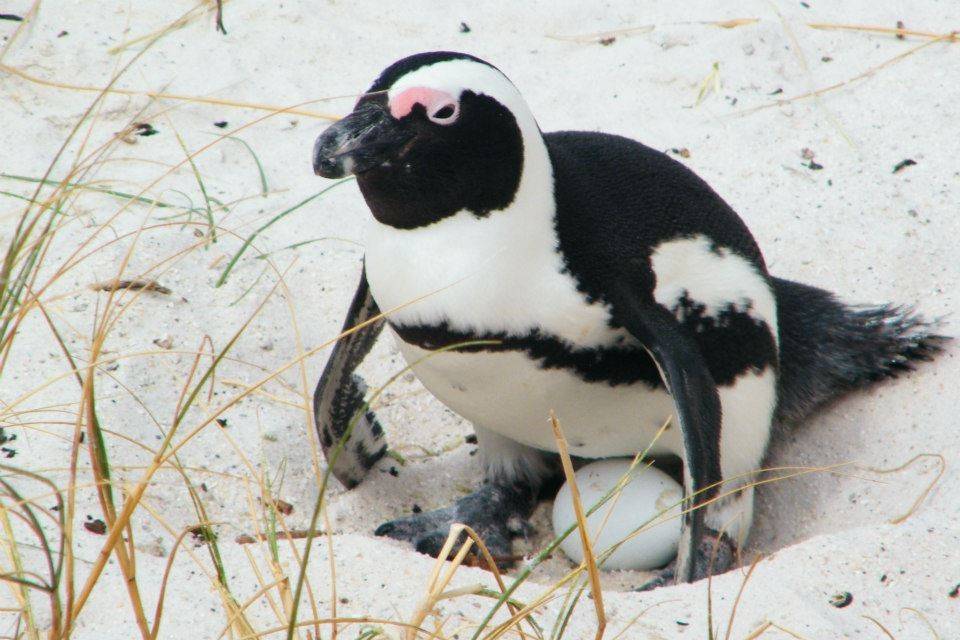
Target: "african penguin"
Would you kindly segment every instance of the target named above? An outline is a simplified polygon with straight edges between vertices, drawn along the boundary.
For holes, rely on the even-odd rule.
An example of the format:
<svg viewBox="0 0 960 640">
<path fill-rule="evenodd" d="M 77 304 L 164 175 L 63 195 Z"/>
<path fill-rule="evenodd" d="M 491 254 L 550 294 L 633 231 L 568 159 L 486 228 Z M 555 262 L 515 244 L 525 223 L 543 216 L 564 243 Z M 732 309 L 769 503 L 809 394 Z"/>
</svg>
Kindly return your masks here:
<svg viewBox="0 0 960 640">
<path fill-rule="evenodd" d="M 475 427 L 485 474 L 481 487 L 452 506 L 385 523 L 375 533 L 412 542 L 421 552 L 437 554 L 452 522 L 464 522 L 477 530 L 495 555 L 510 555 L 511 538 L 523 531 L 525 520 L 559 475 L 556 447 L 548 417 L 552 410 L 561 420 L 573 455 L 583 458 L 632 456 L 652 445 L 652 456 L 678 456 L 690 510 L 685 514 L 679 557 L 652 585 L 704 578 L 715 546 L 722 547 L 712 570 L 725 571 L 750 528 L 753 510 L 752 473 L 760 469 L 774 423 L 795 422 L 840 393 L 911 368 L 911 361 L 931 358 L 943 340 L 919 316 L 891 306 L 860 308 L 845 306 L 824 290 L 772 277 L 748 228 L 720 196 L 685 166 L 631 139 L 594 132 L 542 132 L 516 87 L 493 65 L 463 53 L 431 52 L 405 57 L 382 72 L 351 113 L 322 132 L 312 152 L 315 173 L 330 179 L 353 173 L 372 215 L 365 248 L 364 270 L 343 328 L 367 325 L 337 342 L 316 389 L 314 410 L 321 443 L 336 476 L 348 487 L 356 485 L 387 449 L 382 427 L 364 403 L 365 384 L 354 372 L 385 324 L 425 388 Z M 655 433 L 669 419 L 673 425 L 654 443 Z"/>
</svg>

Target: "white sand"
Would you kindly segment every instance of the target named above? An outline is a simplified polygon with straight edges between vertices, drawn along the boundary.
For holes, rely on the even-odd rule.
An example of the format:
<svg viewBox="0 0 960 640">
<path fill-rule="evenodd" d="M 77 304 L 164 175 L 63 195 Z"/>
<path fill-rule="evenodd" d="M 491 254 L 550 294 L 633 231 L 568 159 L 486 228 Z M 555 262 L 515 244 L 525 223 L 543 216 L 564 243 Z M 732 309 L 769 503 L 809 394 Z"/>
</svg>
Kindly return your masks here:
<svg viewBox="0 0 960 640">
<path fill-rule="evenodd" d="M 686 162 L 722 194 L 751 226 L 774 273 L 833 289 L 850 300 L 915 302 L 931 317 L 960 311 L 958 296 L 960 45 L 940 42 L 835 92 L 743 115 L 748 109 L 856 77 L 924 41 L 808 28 L 808 21 L 893 26 L 938 32 L 960 28 L 960 5 L 952 0 L 905 4 L 892 0 L 827 2 L 709 2 L 543 2 L 511 13 L 479 4 L 231 1 L 225 7 L 226 36 L 216 33 L 209 11 L 156 43 L 118 83 L 119 87 L 287 106 L 323 97 L 357 93 L 391 61 L 415 51 L 446 48 L 471 52 L 500 66 L 523 92 L 543 128 L 601 129 L 634 137 L 657 149 L 687 148 Z M 774 443 L 770 465 L 851 465 L 835 473 L 819 473 L 764 488 L 748 553 L 765 554 L 744 591 L 730 637 L 743 638 L 769 620 L 804 638 L 883 637 L 872 616 L 900 639 L 934 637 L 911 607 L 921 612 L 943 638 L 960 637 L 960 601 L 947 595 L 960 580 L 960 438 L 954 403 L 960 367 L 954 347 L 934 364 L 837 404 Z M 212 286 L 240 240 L 223 230 L 220 241 L 168 264 L 158 277 L 173 295 L 144 294 L 131 303 L 105 345 L 115 355 L 157 350 L 152 341 L 170 337 L 171 354 L 130 357 L 98 377 L 99 410 L 117 477 L 135 484 L 151 456 L 126 438 L 154 447 L 161 436 L 148 411 L 167 429 L 196 348 L 206 334 L 220 350 L 278 280 L 250 250 L 222 289 Z M 336 335 L 358 273 L 365 206 L 352 183 L 299 210 L 261 235 L 255 245 L 265 252 L 316 238 L 331 238 L 271 256 L 286 285 L 270 299 L 229 355 L 248 363 L 226 362 L 218 369 L 216 394 L 187 415 L 185 431 L 239 391 L 230 381 L 249 383 Z M 328 351 L 324 350 L 276 381 L 224 413 L 228 428 L 208 427 L 181 451 L 220 535 L 231 587 L 241 602 L 253 597 L 260 584 L 244 553 L 264 558 L 264 550 L 232 542 L 237 533 L 253 531 L 247 492 L 257 481 L 237 450 L 273 474 L 283 465 L 282 497 L 295 506 L 288 525 L 305 528 L 318 488 L 308 445 L 311 425 L 295 393 L 310 392 Z M 394 479 L 385 460 L 357 490 L 330 490 L 340 614 L 407 620 L 420 598 L 433 560 L 370 534 L 375 525 L 411 509 L 441 507 L 477 482 L 477 465 L 465 443 L 437 457 L 409 461 Z M 3 61 L 38 78 L 101 87 L 138 47 L 111 56 L 107 49 L 167 24 L 192 7 L 191 2 L 106 3 L 50 1 Z M 268 218 L 326 186 L 310 172 L 309 151 L 325 120 L 284 113 L 238 133 L 258 153 L 272 192 L 262 198 L 253 158 L 238 142 L 223 140 L 195 159 L 210 195 L 233 205 L 217 222 L 243 238 Z M 192 152 L 217 139 L 213 121 L 227 120 L 229 132 L 264 115 L 262 111 L 115 95 L 106 100 L 89 145 L 104 144 L 142 109 L 159 134 L 121 145 L 92 177 L 119 191 L 137 193 L 184 157 L 175 130 Z M 94 95 L 33 84 L 0 71 L 0 171 L 39 177 Z M 624 638 L 707 637 L 706 582 L 641 594 L 615 591 L 640 583 L 642 575 L 606 575 L 609 637 L 653 604 Z M 85 359 L 95 311 L 107 298 L 85 287 L 114 275 L 132 240 L 122 237 L 70 271 L 43 297 L 76 358 Z M 394 446 L 409 454 L 461 443 L 468 427 L 408 379 L 390 388 L 380 413 Z M 181 551 L 174 564 L 160 638 L 216 638 L 226 623 L 219 599 L 190 555 Z M 74 218 L 54 242 L 41 282 L 100 225 L 110 223 L 91 248 L 171 214 L 139 204 L 110 220 L 122 203 L 114 198 L 86 192 L 70 206 Z M 64 482 L 76 405 L 3 421 L 18 437 L 12 462 Z M 68 369 L 40 314 L 22 326 L 2 381 L 1 401 L 8 404 Z M 112 560 L 76 626 L 75 638 L 137 638 L 118 567 Z M 173 537 L 142 509 L 134 519 L 141 587 L 150 620 Z M 124 275 L 134 276 L 197 242 L 192 226 L 169 224 L 143 233 Z M 144 499 L 176 532 L 197 521 L 182 481 L 174 472 L 161 471 Z M 82 580 L 105 539 L 78 526 L 100 508 L 88 487 L 78 492 L 76 550 Z M 147 195 L 179 203 L 204 200 L 188 165 L 149 189 Z M 892 526 L 935 477 L 936 462 L 925 458 L 904 471 L 881 477 L 867 467 L 897 467 L 920 453 L 943 454 L 948 470 L 910 519 Z M 714 626 L 724 632 L 744 572 L 738 570 L 713 580 Z M 321 617 L 331 612 L 327 541 L 316 542 L 310 572 Z M 403 366 L 393 346 L 383 340 L 364 367 L 371 384 L 380 384 Z M 78 401 L 76 382 L 67 377 L 17 405 L 20 410 Z M 492 601 L 458 597 L 439 609 L 454 618 L 446 629 L 480 619 Z M 651 32 L 619 37 L 608 46 L 551 39 L 547 34 L 581 34 L 651 25 Z M 518 593 L 529 601 L 571 565 L 555 557 Z M 572 617 L 569 638 L 593 637 L 592 602 L 585 599 Z M 2 195 L 0 237 L 6 247 L 22 203 Z M 249 611 L 258 632 L 278 625 L 268 606 L 257 600 Z M 720 90 L 694 103 L 715 62 Z M 350 110 L 350 98 L 307 106 L 336 115 Z M 491 581 L 484 571 L 460 569 L 454 584 Z M 700 23 L 748 16 L 760 21 L 731 29 Z M 0 178 L 0 190 L 30 195 L 33 185 Z M 855 599 L 846 609 L 830 607 L 829 597 L 847 590 Z M 550 533 L 541 508 L 539 537 L 522 545 L 534 550 Z M 12 632 L 15 616 L 0 610 L 0 636 Z M 4 2 L 3 12 L 24 13 L 28 1 Z M 819 172 L 806 167 L 802 149 L 813 149 Z M 186 546 L 209 572 L 207 550 Z M 560 606 L 554 602 L 540 616 L 550 626 Z M 63 177 L 77 143 L 51 175 Z M 918 163 L 894 175 L 893 166 L 907 157 Z M 303 344 L 299 349 L 290 316 L 295 314 Z M 11 34 L 17 24 L 0 21 L 0 34 Z M 771 627 L 762 638 L 790 637 Z M 84 454 L 81 481 L 91 478 Z M 297 570 L 284 550 L 289 575 Z"/>
</svg>

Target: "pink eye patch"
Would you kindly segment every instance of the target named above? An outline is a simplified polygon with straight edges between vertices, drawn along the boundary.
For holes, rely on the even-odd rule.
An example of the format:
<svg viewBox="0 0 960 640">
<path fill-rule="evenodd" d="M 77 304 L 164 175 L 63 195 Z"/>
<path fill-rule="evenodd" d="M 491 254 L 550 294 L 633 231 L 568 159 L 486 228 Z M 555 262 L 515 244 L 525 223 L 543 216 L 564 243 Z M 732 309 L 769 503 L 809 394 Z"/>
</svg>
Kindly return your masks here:
<svg viewBox="0 0 960 640">
<path fill-rule="evenodd" d="M 432 116 L 438 112 L 446 106 L 450 106 L 457 110 L 457 100 L 449 93 L 426 87 L 413 87 L 403 91 L 391 99 L 389 103 L 391 115 L 398 119 L 408 115 L 416 104 L 423 105 L 428 116 Z"/>
</svg>

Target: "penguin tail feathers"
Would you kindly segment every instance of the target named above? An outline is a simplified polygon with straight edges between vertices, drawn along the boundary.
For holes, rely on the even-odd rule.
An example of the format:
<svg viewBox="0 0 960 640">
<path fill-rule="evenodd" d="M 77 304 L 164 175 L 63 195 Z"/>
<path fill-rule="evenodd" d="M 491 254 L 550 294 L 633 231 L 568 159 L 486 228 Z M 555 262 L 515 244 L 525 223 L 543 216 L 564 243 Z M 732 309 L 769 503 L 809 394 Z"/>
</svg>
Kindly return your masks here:
<svg viewBox="0 0 960 640">
<path fill-rule="evenodd" d="M 940 320 L 927 321 L 910 306 L 883 305 L 877 306 L 853 306 L 842 303 L 831 293 L 815 287 L 777 278 L 771 278 L 778 305 L 778 320 L 780 336 L 780 372 L 779 397 L 776 418 L 778 423 L 789 424 L 803 419 L 820 406 L 846 393 L 913 370 L 918 362 L 932 360 L 951 338 L 938 333 L 942 325 Z"/>
</svg>

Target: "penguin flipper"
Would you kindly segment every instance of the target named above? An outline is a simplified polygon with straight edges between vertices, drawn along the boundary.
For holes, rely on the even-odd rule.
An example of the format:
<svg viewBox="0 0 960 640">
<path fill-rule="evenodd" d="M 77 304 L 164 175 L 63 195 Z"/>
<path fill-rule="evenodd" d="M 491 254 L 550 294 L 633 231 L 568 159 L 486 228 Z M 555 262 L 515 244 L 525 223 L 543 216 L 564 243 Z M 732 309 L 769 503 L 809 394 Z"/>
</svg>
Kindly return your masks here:
<svg viewBox="0 0 960 640">
<path fill-rule="evenodd" d="M 720 462 L 721 405 L 715 384 L 704 359 L 692 338 L 688 336 L 677 319 L 669 310 L 655 302 L 646 302 L 633 293 L 621 297 L 614 305 L 614 319 L 642 343 L 657 365 L 673 399 L 681 431 L 684 450 L 684 485 L 686 498 L 680 545 L 674 571 L 677 582 L 689 582 L 706 576 L 710 569 L 707 556 L 699 552 L 707 532 L 704 522 L 705 508 L 701 506 L 716 494 L 722 477 Z"/>
<path fill-rule="evenodd" d="M 337 341 L 315 389 L 313 406 L 315 423 L 322 449 L 329 465 L 340 442 L 344 440 L 342 449 L 332 464 L 332 474 L 349 489 L 362 481 L 371 467 L 386 453 L 387 446 L 383 430 L 372 411 L 365 410 L 364 398 L 367 387 L 362 378 L 354 372 L 369 352 L 383 327 L 384 321 L 379 319 Z M 366 276 L 363 272 L 343 325 L 344 332 L 376 317 L 380 311 L 370 292 Z"/>
</svg>

